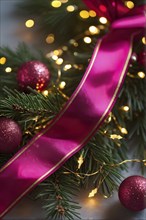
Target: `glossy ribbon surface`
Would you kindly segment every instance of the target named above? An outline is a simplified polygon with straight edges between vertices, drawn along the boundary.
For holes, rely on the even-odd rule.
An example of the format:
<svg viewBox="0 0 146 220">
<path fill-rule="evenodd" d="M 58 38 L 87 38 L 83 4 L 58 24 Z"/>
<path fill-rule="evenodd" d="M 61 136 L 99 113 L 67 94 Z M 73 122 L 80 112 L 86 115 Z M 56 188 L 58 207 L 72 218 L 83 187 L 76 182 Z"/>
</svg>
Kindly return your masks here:
<svg viewBox="0 0 146 220">
<path fill-rule="evenodd" d="M 126 72 L 132 52 L 132 43 L 134 36 L 139 35 L 143 30 L 145 24 L 144 7 L 137 8 L 128 13 L 127 12 L 127 7 L 124 15 L 121 5 L 122 12 L 117 9 L 117 14 L 122 14 L 122 16 L 114 19 L 112 17 L 112 23 L 110 32 L 103 39 L 99 40 L 87 69 L 82 80 L 74 93 L 71 97 L 66 105 L 53 121 L 40 133 L 37 135 L 24 147 L 4 166 L 0 169 L 0 218 L 4 215 L 25 195 L 34 187 L 58 169 L 69 158 L 82 148 L 89 140 L 97 130 L 111 110 L 117 98 L 126 74 Z M 84 1 L 92 8 L 91 2 L 94 3 L 105 2 L 105 6 L 107 7 L 110 1 L 86 0 Z"/>
</svg>

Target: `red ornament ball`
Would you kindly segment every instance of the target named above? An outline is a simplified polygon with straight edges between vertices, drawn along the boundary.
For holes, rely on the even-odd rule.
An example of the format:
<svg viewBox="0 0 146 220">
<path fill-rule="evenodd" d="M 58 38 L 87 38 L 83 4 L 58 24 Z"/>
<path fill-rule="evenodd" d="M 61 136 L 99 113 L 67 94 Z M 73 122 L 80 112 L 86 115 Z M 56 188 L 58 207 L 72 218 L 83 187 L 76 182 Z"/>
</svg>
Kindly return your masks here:
<svg viewBox="0 0 146 220">
<path fill-rule="evenodd" d="M 140 64 L 146 67 L 146 51 L 143 51 L 139 53 L 138 56 L 138 60 L 139 64 Z"/>
<path fill-rule="evenodd" d="M 119 188 L 119 199 L 122 204 L 128 209 L 134 211 L 140 211 L 146 208 L 146 178 L 145 178 L 141 176 L 131 176 L 127 178 L 121 183 L 121 184 Z"/>
<path fill-rule="evenodd" d="M 15 151 L 18 147 L 19 146 L 22 139 L 22 134 L 21 130 L 19 126 L 16 122 L 11 119 L 3 117 L 0 117 L 0 153 L 11 153 Z"/>
<path fill-rule="evenodd" d="M 27 91 L 27 88 L 28 86 L 39 91 L 41 91 L 46 88 L 50 80 L 50 73 L 47 67 L 42 62 L 38 61 L 29 61 L 23 64 L 22 64 L 18 70 L 17 74 L 17 78 L 18 84 L 21 90 L 23 91 Z"/>
</svg>

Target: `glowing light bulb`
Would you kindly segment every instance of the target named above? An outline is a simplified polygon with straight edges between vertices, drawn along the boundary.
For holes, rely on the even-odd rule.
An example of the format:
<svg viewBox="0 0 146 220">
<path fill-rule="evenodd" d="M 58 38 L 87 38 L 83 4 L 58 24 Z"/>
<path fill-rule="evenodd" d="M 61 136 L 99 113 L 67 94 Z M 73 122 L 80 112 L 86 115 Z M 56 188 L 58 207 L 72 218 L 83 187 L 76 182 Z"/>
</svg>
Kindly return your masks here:
<svg viewBox="0 0 146 220">
<path fill-rule="evenodd" d="M 53 54 L 57 56 L 62 54 L 64 52 L 60 49 L 56 50 L 55 51 L 54 49 Z"/>
<path fill-rule="evenodd" d="M 123 106 L 122 109 L 123 110 L 127 112 L 128 110 L 129 112 L 129 106 Z"/>
<path fill-rule="evenodd" d="M 81 18 L 85 19 L 89 18 L 89 12 L 85 10 L 82 10 L 82 12 L 81 10 L 79 14 Z"/>
<path fill-rule="evenodd" d="M 104 17 L 100 17 L 99 19 L 100 23 L 105 24 L 109 21 Z"/>
<path fill-rule="evenodd" d="M 94 197 L 97 192 L 97 188 L 94 189 L 90 192 L 88 196 L 89 198 Z"/>
<path fill-rule="evenodd" d="M 92 17 L 96 17 L 96 12 L 92 10 L 89 11 L 89 16 Z"/>
<path fill-rule="evenodd" d="M 57 65 L 61 65 L 63 63 L 63 59 L 62 58 L 58 58 L 56 61 L 56 62 Z"/>
<path fill-rule="evenodd" d="M 122 136 L 116 134 L 112 134 L 111 133 L 110 138 L 114 140 L 114 139 L 118 139 L 119 140 L 123 138 Z"/>
<path fill-rule="evenodd" d="M 93 34 L 97 34 L 101 31 L 95 26 L 90 26 L 89 29 L 90 33 Z"/>
<path fill-rule="evenodd" d="M 30 19 L 25 22 L 25 26 L 28 28 L 32 28 L 34 25 L 34 20 Z"/>
<path fill-rule="evenodd" d="M 127 1 L 126 0 L 125 5 L 130 9 L 134 8 L 134 3 L 131 1 Z"/>
<path fill-rule="evenodd" d="M 53 6 L 51 7 L 58 8 L 62 5 L 61 1 L 57 0 L 53 0 L 55 1 L 52 1 L 51 5 Z"/>
<path fill-rule="evenodd" d="M 84 39 L 83 39 L 85 43 L 90 44 L 92 41 L 90 37 L 84 37 Z"/>
<path fill-rule="evenodd" d="M 71 5 L 67 6 L 66 10 L 69 12 L 71 12 L 75 11 L 75 6 Z"/>
<path fill-rule="evenodd" d="M 6 63 L 6 58 L 5 57 L 1 57 L 0 60 L 0 64 L 3 65 Z"/>
<path fill-rule="evenodd" d="M 120 128 L 121 133 L 126 134 L 128 134 L 128 132 L 126 128 Z"/>
<path fill-rule="evenodd" d="M 65 72 L 66 71 L 70 69 L 71 69 L 72 65 L 70 64 L 66 64 L 64 67 Z"/>
<path fill-rule="evenodd" d="M 53 60 L 57 60 L 58 58 L 58 56 L 57 55 L 53 55 L 52 58 Z"/>
<path fill-rule="evenodd" d="M 59 85 L 60 90 L 61 89 L 64 89 L 66 85 L 66 82 L 62 81 Z"/>
<path fill-rule="evenodd" d="M 47 97 L 49 93 L 49 91 L 47 90 L 45 90 L 41 93 L 46 97 Z"/>
<path fill-rule="evenodd" d="M 6 67 L 5 70 L 5 72 L 9 73 L 12 72 L 12 68 L 10 67 Z"/>
<path fill-rule="evenodd" d="M 146 37 L 143 37 L 142 39 L 142 43 L 146 45 Z"/>
<path fill-rule="evenodd" d="M 141 71 L 142 72 L 138 72 L 137 75 L 141 78 L 145 78 L 145 73 Z"/>
</svg>

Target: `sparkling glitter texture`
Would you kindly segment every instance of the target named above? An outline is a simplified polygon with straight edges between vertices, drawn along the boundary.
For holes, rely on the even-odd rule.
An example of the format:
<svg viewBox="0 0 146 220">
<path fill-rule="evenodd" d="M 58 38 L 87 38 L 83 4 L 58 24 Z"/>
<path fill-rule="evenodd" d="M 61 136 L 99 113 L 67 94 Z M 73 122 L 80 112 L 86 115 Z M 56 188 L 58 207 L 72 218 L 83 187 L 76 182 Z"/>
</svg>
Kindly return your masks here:
<svg viewBox="0 0 146 220">
<path fill-rule="evenodd" d="M 119 198 L 122 204 L 128 209 L 134 211 L 140 211 L 146 208 L 146 178 L 145 178 L 141 176 L 131 176 L 127 178 L 121 183 L 121 184 L 119 188 Z"/>
<path fill-rule="evenodd" d="M 22 137 L 22 133 L 20 128 L 18 124 L 14 121 L 10 119 L 4 117 L 0 117 L 0 153 L 11 153 L 15 151 L 20 144 Z"/>
<path fill-rule="evenodd" d="M 44 64 L 39 61 L 29 61 L 25 63 L 18 69 L 17 75 L 17 79 L 18 83 L 19 86 L 22 91 L 27 91 L 27 88 L 28 86 L 39 91 L 41 91 L 46 88 L 50 80 L 50 73 L 48 69 Z"/>
</svg>

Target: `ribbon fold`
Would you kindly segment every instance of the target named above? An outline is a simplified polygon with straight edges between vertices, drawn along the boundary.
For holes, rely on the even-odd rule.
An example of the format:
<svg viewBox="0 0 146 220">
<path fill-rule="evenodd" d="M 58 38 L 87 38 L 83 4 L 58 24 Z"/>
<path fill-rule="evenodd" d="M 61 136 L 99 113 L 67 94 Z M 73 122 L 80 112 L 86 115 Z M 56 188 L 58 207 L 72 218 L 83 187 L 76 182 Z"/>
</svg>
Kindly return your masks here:
<svg viewBox="0 0 146 220">
<path fill-rule="evenodd" d="M 37 135 L 25 146 L 9 161 L 1 168 L 0 173 L 0 217 L 4 216 L 14 205 L 34 187 L 58 169 L 68 159 L 84 146 L 94 134 L 107 116 L 111 110 L 115 103 L 125 78 L 132 51 L 132 44 L 134 37 L 142 33 L 146 23 L 146 20 L 144 14 L 144 6 L 137 7 L 130 11 L 125 7 L 122 1 L 104 0 L 83 0 L 90 8 L 95 10 L 98 15 L 107 17 L 112 22 L 111 29 L 107 35 L 98 41 L 88 67 L 79 85 L 63 109 L 49 125 Z"/>
</svg>

